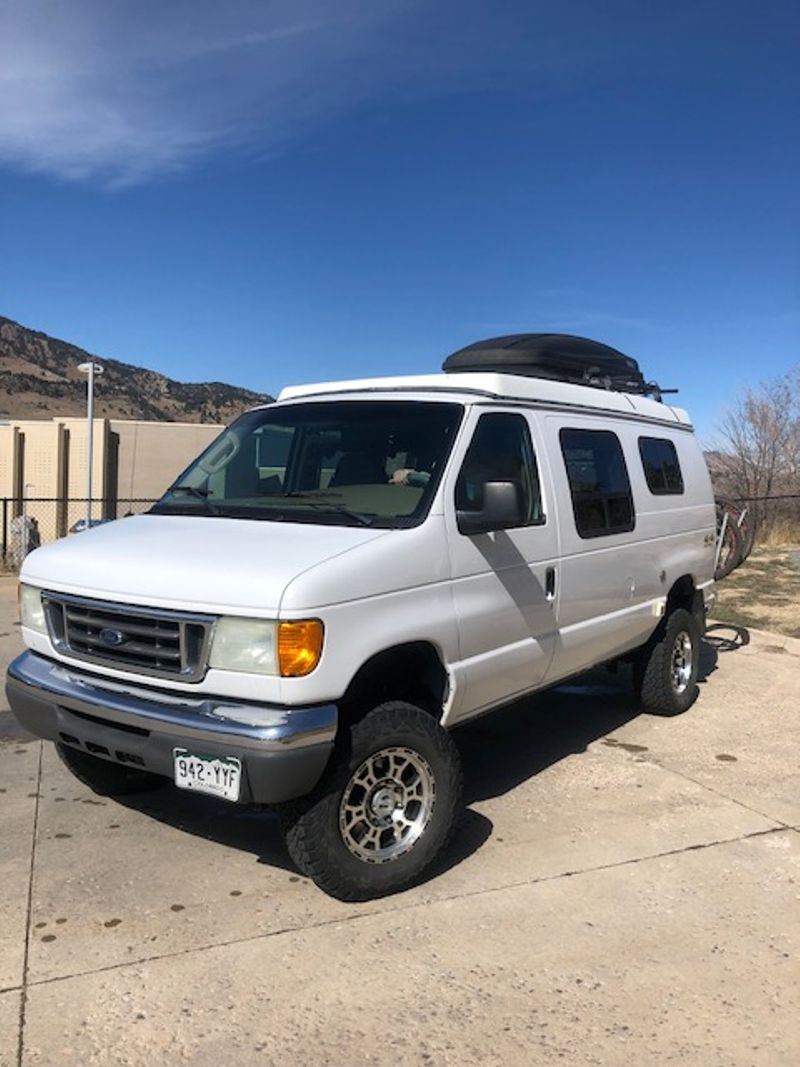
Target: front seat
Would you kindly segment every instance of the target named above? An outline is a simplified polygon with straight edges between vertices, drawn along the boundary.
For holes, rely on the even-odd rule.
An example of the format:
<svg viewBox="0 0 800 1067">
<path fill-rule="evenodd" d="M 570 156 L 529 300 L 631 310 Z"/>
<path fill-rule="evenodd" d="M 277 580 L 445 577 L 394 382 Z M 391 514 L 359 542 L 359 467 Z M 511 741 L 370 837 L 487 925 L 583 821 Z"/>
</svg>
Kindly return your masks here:
<svg viewBox="0 0 800 1067">
<path fill-rule="evenodd" d="M 375 453 L 363 452 L 346 452 L 340 458 L 330 482 L 331 487 L 340 486 L 374 484 L 384 484 L 387 480 L 384 462 Z"/>
</svg>

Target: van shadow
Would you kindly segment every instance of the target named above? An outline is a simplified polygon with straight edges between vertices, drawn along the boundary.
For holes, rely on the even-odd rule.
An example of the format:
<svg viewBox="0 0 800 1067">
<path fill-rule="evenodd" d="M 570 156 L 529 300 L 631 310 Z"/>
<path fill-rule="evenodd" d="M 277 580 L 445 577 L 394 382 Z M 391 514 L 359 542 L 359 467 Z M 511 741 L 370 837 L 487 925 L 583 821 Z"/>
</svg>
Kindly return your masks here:
<svg viewBox="0 0 800 1067">
<path fill-rule="evenodd" d="M 151 792 L 115 798 L 117 802 L 128 808 L 142 813 L 159 822 L 202 839 L 253 854 L 259 862 L 294 872 L 295 868 L 285 847 L 280 831 L 277 816 L 269 809 L 236 805 L 210 797 L 184 791 L 166 782 L 164 786 Z"/>
<path fill-rule="evenodd" d="M 571 755 L 586 751 L 587 747 L 642 713 L 632 688 L 630 667 L 622 666 L 616 673 L 597 668 L 555 688 L 524 699 L 456 730 L 453 736 L 464 763 L 464 807 L 455 838 L 428 873 L 426 881 L 456 867 L 480 849 L 492 834 L 493 824 L 486 816 L 469 808 L 472 803 L 504 795 L 548 767 Z M 295 873 L 296 869 L 285 848 L 275 813 L 265 809 L 241 807 L 167 786 L 151 793 L 118 798 L 118 802 L 186 833 L 254 855 L 258 862 Z M 702 684 L 717 667 L 719 656 L 749 644 L 749 634 L 744 628 L 716 625 L 710 628 L 701 646 L 700 679 Z"/>
<path fill-rule="evenodd" d="M 463 760 L 466 804 L 501 796 L 568 756 L 585 752 L 589 745 L 613 732 L 640 715 L 642 711 L 632 683 L 632 669 L 622 664 L 618 670 L 594 669 L 551 689 L 521 700 L 457 730 L 454 735 Z M 746 646 L 750 640 L 748 631 L 741 627 L 713 625 L 701 643 L 698 683 L 702 686 L 718 667 L 719 656 Z"/>
<path fill-rule="evenodd" d="M 184 792 L 169 784 L 150 793 L 119 797 L 115 800 L 125 807 L 142 813 L 161 823 L 203 839 L 253 854 L 259 863 L 296 873 L 297 869 L 291 859 L 284 843 L 276 814 L 265 808 L 235 806 L 213 798 Z M 492 822 L 481 814 L 468 809 L 461 812 L 458 833 L 426 877 L 426 881 L 458 865 L 479 849 L 492 833 Z"/>
<path fill-rule="evenodd" d="M 621 667 L 617 673 L 595 669 L 552 689 L 525 698 L 457 730 L 454 736 L 463 760 L 466 804 L 501 796 L 566 757 L 584 752 L 591 743 L 612 732 L 639 715 L 640 709 L 632 688 L 629 668 Z"/>
</svg>

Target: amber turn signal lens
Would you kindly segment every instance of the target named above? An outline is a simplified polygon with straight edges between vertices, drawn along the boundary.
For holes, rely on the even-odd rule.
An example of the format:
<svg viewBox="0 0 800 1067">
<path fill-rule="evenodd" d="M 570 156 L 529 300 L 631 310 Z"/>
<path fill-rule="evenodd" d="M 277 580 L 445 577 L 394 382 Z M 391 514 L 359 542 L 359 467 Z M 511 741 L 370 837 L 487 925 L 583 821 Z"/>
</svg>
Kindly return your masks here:
<svg viewBox="0 0 800 1067">
<path fill-rule="evenodd" d="M 280 622 L 278 628 L 278 658 L 281 677 L 300 677 L 311 673 L 317 665 L 321 655 L 323 643 L 323 626 L 320 620 L 302 620 L 304 621 Z"/>
</svg>

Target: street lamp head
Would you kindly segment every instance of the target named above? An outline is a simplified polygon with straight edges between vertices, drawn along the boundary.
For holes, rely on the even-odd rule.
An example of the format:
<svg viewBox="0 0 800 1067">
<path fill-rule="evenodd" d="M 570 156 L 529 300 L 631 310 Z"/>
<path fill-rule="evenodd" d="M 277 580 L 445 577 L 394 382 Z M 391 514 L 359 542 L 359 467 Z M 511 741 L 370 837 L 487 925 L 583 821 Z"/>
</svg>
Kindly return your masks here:
<svg viewBox="0 0 800 1067">
<path fill-rule="evenodd" d="M 77 365 L 77 370 L 81 373 L 88 374 L 93 370 L 95 375 L 101 374 L 104 370 L 103 366 L 97 363 L 87 362 Z"/>
</svg>

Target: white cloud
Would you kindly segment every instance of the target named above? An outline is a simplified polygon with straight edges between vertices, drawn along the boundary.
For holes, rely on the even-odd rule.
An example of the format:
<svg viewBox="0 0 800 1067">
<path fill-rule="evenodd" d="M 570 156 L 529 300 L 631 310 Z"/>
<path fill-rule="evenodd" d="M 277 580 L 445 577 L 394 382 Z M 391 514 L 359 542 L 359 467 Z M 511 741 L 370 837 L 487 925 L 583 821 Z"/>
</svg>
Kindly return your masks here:
<svg viewBox="0 0 800 1067">
<path fill-rule="evenodd" d="M 407 72 L 391 56 L 393 36 L 419 0 L 160 0 L 0 0 L 0 162 L 65 179 L 99 179 L 108 184 L 132 184 L 181 168 L 219 146 L 250 144 L 271 148 L 309 120 L 363 98 L 379 78 L 384 86 Z"/>
<path fill-rule="evenodd" d="M 133 184 L 182 169 L 216 149 L 236 147 L 270 151 L 312 128 L 314 123 L 366 99 L 398 92 L 415 94 L 441 90 L 498 90 L 511 85 L 534 105 L 547 106 L 564 87 L 570 92 L 650 58 L 646 40 L 659 43 L 682 28 L 648 17 L 632 4 L 625 21 L 631 32 L 622 37 L 602 6 L 582 0 L 577 35 L 575 12 L 567 6 L 530 2 L 529 6 L 481 0 L 0 0 L 0 163 L 68 180 L 90 180 L 111 185 Z"/>
</svg>

